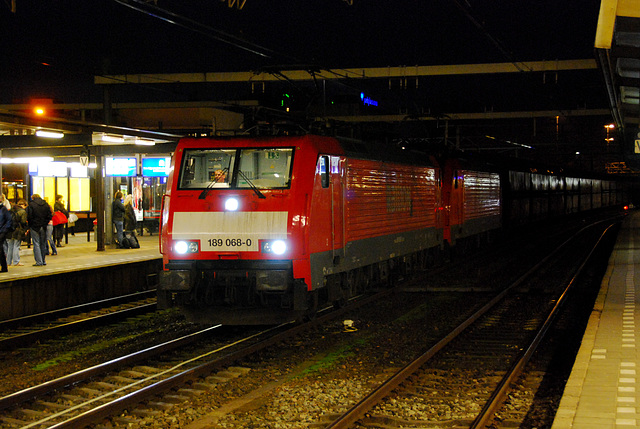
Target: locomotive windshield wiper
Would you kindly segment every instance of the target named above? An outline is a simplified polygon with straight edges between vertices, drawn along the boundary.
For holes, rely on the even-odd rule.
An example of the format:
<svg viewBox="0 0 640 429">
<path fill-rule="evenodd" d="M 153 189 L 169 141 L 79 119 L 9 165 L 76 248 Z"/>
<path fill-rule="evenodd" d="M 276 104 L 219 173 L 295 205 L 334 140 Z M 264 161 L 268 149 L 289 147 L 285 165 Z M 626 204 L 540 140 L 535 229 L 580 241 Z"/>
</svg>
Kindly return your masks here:
<svg viewBox="0 0 640 429">
<path fill-rule="evenodd" d="M 247 183 L 260 199 L 266 199 L 265 195 L 261 193 L 258 189 L 252 182 L 243 172 L 242 170 L 238 169 L 238 172 L 240 175 Z"/>
<path fill-rule="evenodd" d="M 226 176 L 227 172 L 228 174 L 229 167 L 225 167 L 227 168 L 222 169 L 219 174 L 216 174 L 214 178 L 201 193 L 199 197 L 199 199 L 205 199 L 207 194 L 209 190 L 211 190 L 218 181 Z"/>
</svg>

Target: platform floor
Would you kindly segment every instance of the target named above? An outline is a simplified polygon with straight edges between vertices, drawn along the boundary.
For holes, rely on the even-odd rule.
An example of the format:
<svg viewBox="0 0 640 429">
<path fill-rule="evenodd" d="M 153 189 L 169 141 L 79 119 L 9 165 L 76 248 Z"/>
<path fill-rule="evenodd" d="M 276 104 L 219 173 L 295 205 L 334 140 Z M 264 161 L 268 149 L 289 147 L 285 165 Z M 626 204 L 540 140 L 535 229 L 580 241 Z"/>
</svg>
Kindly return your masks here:
<svg viewBox="0 0 640 429">
<path fill-rule="evenodd" d="M 576 428 L 581 429 L 640 428 L 640 380 L 638 374 L 640 364 L 640 211 L 635 211 L 625 218 L 603 279 L 600 291 L 586 330 L 560 405 L 552 429 Z"/>
<path fill-rule="evenodd" d="M 9 272 L 0 274 L 0 283 L 18 278 L 26 278 L 94 268 L 125 263 L 135 262 L 161 258 L 159 250 L 159 238 L 157 234 L 151 235 L 137 236 L 140 244 L 140 249 L 117 249 L 105 244 L 105 251 L 97 251 L 97 243 L 94 239 L 94 233 L 90 235 L 91 242 L 87 240 L 87 232 L 68 235 L 68 244 L 63 243 L 64 247 L 58 248 L 56 256 L 46 256 L 46 266 L 34 266 L 33 247 L 29 248 L 23 243 L 20 253 L 20 261 L 24 266 L 8 266 Z"/>
</svg>

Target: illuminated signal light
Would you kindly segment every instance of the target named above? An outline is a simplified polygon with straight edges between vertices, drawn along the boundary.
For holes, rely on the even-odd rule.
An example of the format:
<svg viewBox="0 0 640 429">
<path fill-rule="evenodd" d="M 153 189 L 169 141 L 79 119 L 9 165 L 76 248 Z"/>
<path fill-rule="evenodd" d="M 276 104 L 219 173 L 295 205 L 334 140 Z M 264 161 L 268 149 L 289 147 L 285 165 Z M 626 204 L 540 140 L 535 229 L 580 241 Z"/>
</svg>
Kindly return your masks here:
<svg viewBox="0 0 640 429">
<path fill-rule="evenodd" d="M 30 110 L 34 115 L 39 116 L 47 116 L 52 113 L 48 110 L 53 110 L 54 106 L 54 100 L 51 98 L 31 98 L 29 101 Z"/>
</svg>

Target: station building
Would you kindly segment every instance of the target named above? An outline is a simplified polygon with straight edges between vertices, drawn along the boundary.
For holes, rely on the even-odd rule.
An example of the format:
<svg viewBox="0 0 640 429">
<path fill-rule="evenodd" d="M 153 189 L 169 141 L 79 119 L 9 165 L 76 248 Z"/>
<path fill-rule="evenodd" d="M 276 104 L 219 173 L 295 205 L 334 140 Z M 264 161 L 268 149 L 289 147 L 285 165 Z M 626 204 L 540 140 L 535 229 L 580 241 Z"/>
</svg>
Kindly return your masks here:
<svg viewBox="0 0 640 429">
<path fill-rule="evenodd" d="M 73 105 L 55 104 L 50 100 L 38 100 L 26 105 L 0 106 L 0 173 L 2 177 L 2 192 L 12 204 L 38 193 L 53 207 L 57 194 L 63 197 L 68 210 L 79 218 L 72 226 L 75 232 L 104 231 L 95 235 L 99 249 L 112 243 L 111 215 L 110 207 L 116 192 L 121 191 L 124 196 L 132 194 L 140 234 L 153 234 L 158 232 L 160 211 L 173 152 L 177 141 L 182 135 L 208 135 L 213 132 L 211 123 L 237 128 L 242 116 L 203 105 L 178 108 L 130 105 L 125 107 L 130 121 L 144 125 L 165 122 L 169 129 L 165 131 L 151 131 L 146 129 L 95 124 L 73 116 L 85 117 L 95 114 L 95 105 Z M 56 107 L 55 116 L 39 117 L 37 111 Z"/>
</svg>

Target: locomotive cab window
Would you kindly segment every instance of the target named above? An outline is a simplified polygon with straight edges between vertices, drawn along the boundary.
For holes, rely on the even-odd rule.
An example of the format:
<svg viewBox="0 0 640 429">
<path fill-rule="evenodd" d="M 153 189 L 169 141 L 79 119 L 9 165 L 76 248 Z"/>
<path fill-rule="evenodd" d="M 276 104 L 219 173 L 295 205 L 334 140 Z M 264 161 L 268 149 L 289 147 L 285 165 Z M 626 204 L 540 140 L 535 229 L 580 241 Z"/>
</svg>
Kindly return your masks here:
<svg viewBox="0 0 640 429">
<path fill-rule="evenodd" d="M 251 149 L 185 149 L 183 157 L 178 189 L 251 188 L 257 188 L 264 189 L 289 187 L 293 154 L 293 148 L 255 148 Z"/>
<path fill-rule="evenodd" d="M 320 156 L 318 160 L 317 170 L 317 174 L 320 174 L 320 179 L 322 188 L 328 188 L 330 183 L 329 166 L 329 156 Z"/>
<path fill-rule="evenodd" d="M 180 177 L 180 188 L 185 189 L 199 189 L 215 187 L 229 187 L 236 155 L 236 150 L 185 150 L 183 158 L 182 169 Z"/>
</svg>

